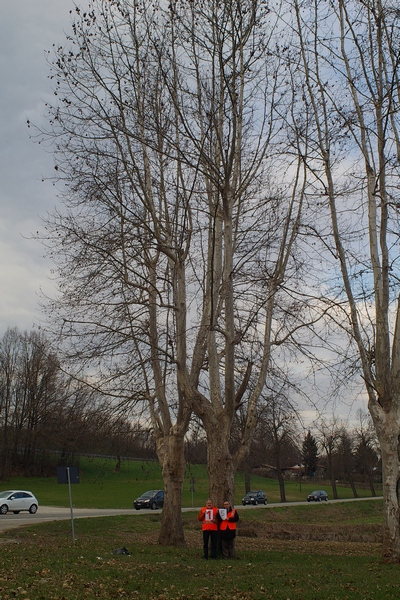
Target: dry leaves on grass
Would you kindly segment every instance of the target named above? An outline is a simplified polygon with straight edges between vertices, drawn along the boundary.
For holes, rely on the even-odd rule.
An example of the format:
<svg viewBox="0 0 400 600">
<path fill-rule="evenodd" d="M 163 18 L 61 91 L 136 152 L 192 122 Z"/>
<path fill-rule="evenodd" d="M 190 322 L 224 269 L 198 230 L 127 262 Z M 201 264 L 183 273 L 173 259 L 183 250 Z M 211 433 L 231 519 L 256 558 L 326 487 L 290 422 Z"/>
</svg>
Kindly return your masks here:
<svg viewBox="0 0 400 600">
<path fill-rule="evenodd" d="M 325 555 L 379 556 L 381 552 L 381 529 L 380 525 L 360 526 L 319 526 L 282 523 L 265 523 L 246 521 L 242 520 L 239 524 L 236 542 L 237 554 L 241 551 L 286 551 L 304 554 L 308 553 L 313 554 L 317 553 Z M 202 534 L 197 523 L 187 523 L 185 530 L 186 547 L 202 553 Z M 143 545 L 158 546 L 159 529 L 151 531 L 141 532 L 135 532 L 135 541 Z M 21 539 L 3 538 L 1 544 L 10 544 L 21 543 Z"/>
<path fill-rule="evenodd" d="M 236 538 L 236 547 L 237 553 L 241 551 L 286 551 L 304 554 L 315 554 L 357 556 L 379 556 L 381 552 L 381 526 L 363 527 L 361 533 L 359 527 L 352 528 L 346 527 L 317 527 L 285 524 L 280 526 L 275 524 L 262 526 L 260 523 L 242 522 L 238 528 L 238 534 Z M 185 538 L 188 547 L 202 549 L 201 531 L 194 531 L 191 527 L 190 531 L 185 531 Z M 156 537 L 151 543 L 157 543 Z"/>
</svg>

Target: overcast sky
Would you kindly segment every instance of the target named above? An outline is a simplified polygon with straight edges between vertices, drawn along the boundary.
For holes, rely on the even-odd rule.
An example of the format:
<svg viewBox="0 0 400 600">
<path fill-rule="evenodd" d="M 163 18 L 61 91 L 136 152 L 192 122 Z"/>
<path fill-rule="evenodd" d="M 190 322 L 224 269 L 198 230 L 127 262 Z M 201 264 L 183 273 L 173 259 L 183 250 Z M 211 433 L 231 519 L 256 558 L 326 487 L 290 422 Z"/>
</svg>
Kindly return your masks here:
<svg viewBox="0 0 400 600">
<path fill-rule="evenodd" d="M 53 171 L 53 157 L 40 146 L 31 141 L 26 123 L 28 119 L 34 123 L 43 122 L 45 110 L 44 103 L 53 96 L 51 82 L 48 78 L 49 70 L 45 59 L 46 51 L 51 50 L 53 44 L 63 44 L 70 24 L 70 12 L 74 7 L 73 0 L 1 0 L 0 41 L 0 74 L 2 85 L 0 96 L 1 147 L 0 152 L 0 290 L 0 338 L 8 327 L 17 327 L 22 330 L 29 330 L 42 319 L 39 303 L 40 291 L 51 293 L 53 289 L 50 274 L 51 264 L 43 258 L 44 248 L 31 236 L 42 227 L 41 217 L 57 205 L 57 192 L 50 182 L 42 179 L 51 175 Z M 345 417 L 349 408 L 348 404 L 342 408 Z M 310 419 L 315 411 L 310 410 Z"/>
<path fill-rule="evenodd" d="M 72 0 L 1 0 L 0 39 L 0 75 L 1 79 L 0 108 L 1 137 L 0 162 L 0 337 L 9 326 L 28 330 L 41 319 L 38 302 L 40 289 L 51 290 L 50 265 L 43 258 L 44 250 L 40 243 L 30 238 L 41 226 L 40 216 L 53 209 L 57 202 L 56 191 L 48 181 L 42 182 L 42 178 L 51 174 L 53 167 L 52 156 L 30 140 L 26 124 L 27 118 L 38 124 L 44 115 L 44 103 L 52 94 L 45 54 L 55 44 L 63 43 L 70 21 L 69 11 L 74 7 Z"/>
</svg>

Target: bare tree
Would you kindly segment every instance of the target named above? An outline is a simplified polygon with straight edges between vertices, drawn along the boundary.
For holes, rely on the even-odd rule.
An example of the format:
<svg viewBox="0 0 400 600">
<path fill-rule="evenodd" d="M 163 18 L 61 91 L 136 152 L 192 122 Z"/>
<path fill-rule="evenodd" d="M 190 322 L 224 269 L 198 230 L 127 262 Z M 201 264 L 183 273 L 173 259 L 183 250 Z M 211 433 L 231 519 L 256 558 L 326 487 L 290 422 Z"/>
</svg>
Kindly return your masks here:
<svg viewBox="0 0 400 600">
<path fill-rule="evenodd" d="M 337 454 L 339 465 L 345 478 L 349 482 L 354 497 L 357 498 L 358 494 L 354 477 L 356 463 L 355 458 L 354 437 L 348 432 L 344 426 L 339 430 L 339 438 L 337 450 Z"/>
<path fill-rule="evenodd" d="M 296 451 L 296 441 L 298 434 L 298 417 L 295 408 L 283 388 L 277 393 L 263 398 L 263 402 L 259 411 L 257 433 L 262 438 L 265 455 L 275 468 L 280 490 L 280 502 L 286 502 L 284 467 L 293 466 L 288 463 L 288 458 L 292 456 Z"/>
<path fill-rule="evenodd" d="M 282 282 L 293 242 L 293 234 L 300 204 L 297 196 L 288 199 L 279 194 L 271 196 L 271 185 L 266 176 L 271 166 L 267 152 L 277 152 L 271 141 L 277 133 L 275 103 L 284 91 L 283 80 L 276 62 L 266 56 L 266 48 L 274 38 L 273 29 L 277 23 L 267 21 L 267 13 L 261 3 L 210 2 L 203 4 L 200 14 L 195 7 L 189 12 L 186 5 L 179 15 L 179 27 L 189 35 L 190 43 L 184 49 L 187 63 L 194 66 L 195 86 L 188 90 L 189 115 L 196 115 L 196 126 L 185 118 L 183 123 L 191 143 L 197 147 L 205 194 L 204 245 L 206 249 L 202 279 L 201 318 L 194 348 L 191 374 L 197 390 L 194 400 L 194 410 L 203 423 L 207 436 L 209 484 L 211 497 L 220 503 L 225 497 L 233 501 L 235 471 L 248 452 L 256 420 L 256 406 L 265 383 L 271 349 L 271 335 L 275 301 Z M 246 402 L 246 420 L 241 441 L 233 455 L 230 448 L 230 439 L 236 411 Z"/>
<path fill-rule="evenodd" d="M 0 478 L 5 480 L 10 474 L 12 466 L 10 456 L 10 447 L 13 442 L 13 431 L 12 424 L 15 389 L 17 385 L 19 361 L 20 337 L 18 330 L 15 328 L 7 330 L 1 341 L 0 350 L 0 425 L 2 434 L 1 447 L 1 463 Z"/>
<path fill-rule="evenodd" d="M 192 409 L 202 421 L 207 434 L 210 493 L 216 503 L 234 496 L 234 472 L 248 452 L 256 421 L 257 405 L 267 377 L 273 337 L 283 344 L 293 312 L 285 311 L 285 274 L 295 277 L 302 263 L 295 242 L 303 199 L 304 165 L 299 157 L 279 176 L 286 140 L 281 130 L 282 114 L 289 110 L 290 89 L 276 44 L 281 43 L 277 20 L 262 2 L 209 1 L 196 4 L 180 1 L 171 4 L 92 0 L 87 11 L 77 8 L 69 45 L 58 49 L 51 66 L 57 100 L 49 109 L 51 128 L 43 138 L 54 144 L 56 178 L 65 185 L 62 197 L 66 210 L 47 222 L 48 247 L 58 263 L 61 296 L 51 305 L 55 322 L 62 323 L 62 339 L 79 364 L 97 365 L 96 382 L 128 404 L 145 402 L 163 471 L 166 492 L 160 543 L 184 543 L 180 511 L 184 468 L 184 440 Z M 246 405 L 246 422 L 241 442 L 233 456 L 228 443 L 236 410 Z"/>
<path fill-rule="evenodd" d="M 171 42 L 171 14 L 166 14 L 164 22 L 162 9 L 145 8 L 134 2 L 111 3 L 94 0 L 87 13 L 77 8 L 69 49 L 59 48 L 53 64 L 60 104 L 49 108 L 54 127 L 51 136 L 56 142 L 57 171 L 68 186 L 64 200 L 69 209 L 49 222 L 49 242 L 58 254 L 63 297 L 52 305 L 54 319 L 63 318 L 62 338 L 71 342 L 67 353 L 81 365 L 97 366 L 95 385 L 115 396 L 122 409 L 138 402 L 147 404 L 145 418 L 150 418 L 158 456 L 162 465 L 165 493 L 160 542 L 175 545 L 184 543 L 180 505 L 185 466 L 184 440 L 191 412 L 191 391 L 185 383 L 187 375 L 187 317 L 189 300 L 185 286 L 193 284 L 193 269 L 187 284 L 187 268 L 191 263 L 189 253 L 192 236 L 192 197 L 198 193 L 195 175 L 184 166 L 182 140 L 176 124 L 178 107 L 172 102 L 157 51 L 157 43 Z M 154 43 L 149 32 L 159 39 Z M 59 247 L 57 238 L 64 241 Z"/>
<path fill-rule="evenodd" d="M 314 477 L 317 472 L 318 468 L 318 460 L 319 456 L 317 440 L 309 429 L 303 441 L 302 448 L 302 458 L 304 466 L 304 471 L 306 476 L 310 477 Z"/>
<path fill-rule="evenodd" d="M 357 415 L 359 420 L 358 425 L 355 429 L 355 437 L 356 441 L 355 456 L 359 471 L 366 477 L 373 497 L 377 496 L 375 488 L 376 474 L 380 472 L 378 468 L 379 466 L 379 457 L 378 444 L 374 427 L 370 415 L 364 411 L 360 410 Z"/>
<path fill-rule="evenodd" d="M 332 291 L 324 300 L 335 309 L 334 318 L 352 339 L 358 353 L 358 364 L 368 395 L 368 407 L 374 423 L 382 452 L 385 525 L 383 553 L 389 561 L 400 562 L 399 453 L 400 352 L 398 244 L 398 184 L 400 159 L 399 114 L 399 13 L 397 4 L 389 0 L 369 0 L 365 2 L 335 0 L 329 4 L 296 0 L 293 4 L 295 19 L 292 24 L 298 35 L 302 77 L 302 113 L 308 116 L 307 129 L 297 130 L 307 147 L 306 159 L 310 175 L 310 197 L 317 198 L 320 219 L 328 211 L 331 223 L 331 233 L 323 229 L 320 221 L 317 234 L 325 249 L 326 269 L 331 278 L 324 283 Z M 339 276 L 343 284 L 334 291 L 332 285 Z M 334 259 L 328 268 L 329 258 Z"/>
<path fill-rule="evenodd" d="M 329 422 L 321 418 L 319 422 L 315 425 L 318 432 L 317 438 L 320 446 L 323 450 L 325 454 L 327 462 L 328 472 L 330 478 L 334 500 L 339 498 L 338 494 L 336 481 L 337 477 L 337 452 L 339 441 L 340 429 L 338 426 L 336 418 L 334 416 Z"/>
</svg>

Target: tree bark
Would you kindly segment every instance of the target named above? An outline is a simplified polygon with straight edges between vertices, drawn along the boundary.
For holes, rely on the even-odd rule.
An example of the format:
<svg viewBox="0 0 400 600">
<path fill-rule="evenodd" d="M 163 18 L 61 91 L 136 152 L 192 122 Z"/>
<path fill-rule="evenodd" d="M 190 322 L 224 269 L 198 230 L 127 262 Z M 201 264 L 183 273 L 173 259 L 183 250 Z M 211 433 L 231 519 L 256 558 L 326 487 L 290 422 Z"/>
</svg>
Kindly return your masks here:
<svg viewBox="0 0 400 600">
<path fill-rule="evenodd" d="M 400 428 L 399 417 L 396 410 L 386 412 L 375 407 L 371 411 L 372 417 L 374 421 L 381 450 L 382 464 L 382 473 L 383 499 L 384 507 L 383 544 L 382 549 L 383 553 L 383 557 L 387 562 L 400 563 L 400 509 L 399 504 L 400 482 L 400 439 L 399 432 Z M 377 413 L 379 413 L 379 420 L 377 420 Z"/>
<path fill-rule="evenodd" d="M 374 483 L 373 478 L 373 473 L 372 469 L 368 469 L 368 480 L 371 493 L 372 498 L 373 497 L 376 497 L 376 492 Z"/>
<path fill-rule="evenodd" d="M 348 473 L 348 477 L 351 488 L 353 493 L 353 497 L 356 498 L 360 497 L 358 495 L 358 494 L 354 480 L 354 479 L 351 473 Z"/>
<path fill-rule="evenodd" d="M 184 454 L 184 435 L 172 434 L 171 435 L 162 437 L 157 440 L 157 454 L 162 466 L 162 473 L 164 485 L 164 506 L 162 511 L 161 528 L 158 540 L 159 544 L 167 546 L 185 546 L 185 540 L 181 513 L 182 505 L 182 491 L 186 466 Z"/>
<path fill-rule="evenodd" d="M 328 463 L 330 475 L 331 485 L 334 499 L 338 499 L 339 498 L 337 490 L 336 481 L 335 471 L 333 462 L 334 463 L 332 454 L 328 451 L 327 454 Z"/>
<path fill-rule="evenodd" d="M 228 442 L 228 437 L 226 434 L 226 424 L 215 422 L 212 431 L 212 435 L 208 435 L 207 442 L 207 464 L 209 480 L 209 495 L 213 502 L 217 506 L 222 506 L 224 501 L 228 500 L 233 506 L 235 494 L 235 479 L 236 465 L 232 457 Z"/>
<path fill-rule="evenodd" d="M 281 456 L 281 441 L 275 437 L 275 461 L 277 476 L 280 492 L 280 500 L 283 504 L 286 502 L 285 483 L 282 469 Z"/>
<path fill-rule="evenodd" d="M 383 532 L 383 557 L 392 562 L 400 562 L 400 522 L 399 499 L 399 487 L 400 483 L 399 474 L 400 470 L 399 451 L 399 440 L 398 435 L 399 427 L 397 423 L 391 428 L 390 435 L 387 431 L 385 438 L 381 444 L 383 471 L 384 514 L 386 515 Z"/>
<path fill-rule="evenodd" d="M 277 476 L 279 484 L 280 494 L 280 499 L 281 503 L 285 503 L 286 501 L 285 484 L 283 474 L 281 468 L 277 469 Z"/>
</svg>

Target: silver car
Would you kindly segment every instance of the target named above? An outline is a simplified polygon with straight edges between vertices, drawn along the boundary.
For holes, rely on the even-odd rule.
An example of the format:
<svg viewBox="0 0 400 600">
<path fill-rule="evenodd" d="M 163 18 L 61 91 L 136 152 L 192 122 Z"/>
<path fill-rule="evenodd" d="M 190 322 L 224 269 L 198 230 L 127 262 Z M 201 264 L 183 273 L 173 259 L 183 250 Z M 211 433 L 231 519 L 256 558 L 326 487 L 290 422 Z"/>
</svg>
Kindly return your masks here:
<svg viewBox="0 0 400 600">
<path fill-rule="evenodd" d="M 22 511 L 27 511 L 32 514 L 36 513 L 38 509 L 38 502 L 35 496 L 30 491 L 18 490 L 8 490 L 6 491 L 0 492 L 0 514 L 5 515 L 9 511 L 17 514 Z"/>
</svg>

